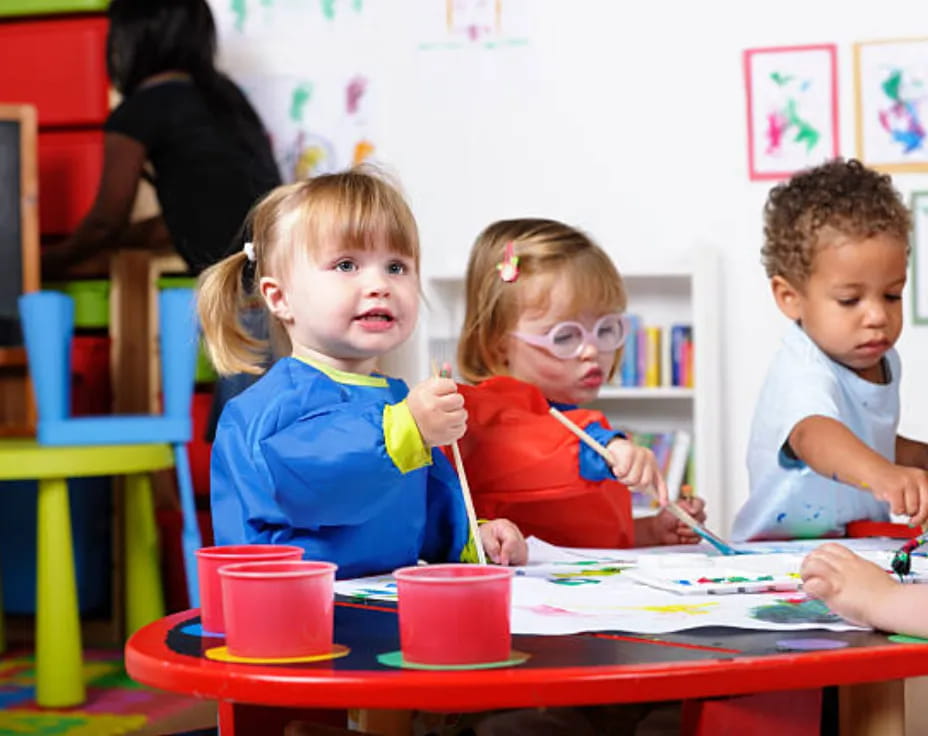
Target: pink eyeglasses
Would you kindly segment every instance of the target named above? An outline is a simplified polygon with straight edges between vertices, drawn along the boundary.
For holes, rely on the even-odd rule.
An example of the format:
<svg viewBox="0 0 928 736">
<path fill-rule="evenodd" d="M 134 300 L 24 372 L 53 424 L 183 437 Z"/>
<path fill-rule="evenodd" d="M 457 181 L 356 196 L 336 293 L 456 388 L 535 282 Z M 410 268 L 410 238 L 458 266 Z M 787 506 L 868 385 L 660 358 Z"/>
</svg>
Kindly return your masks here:
<svg viewBox="0 0 928 736">
<path fill-rule="evenodd" d="M 567 321 L 556 324 L 544 335 L 535 335 L 514 331 L 509 334 L 529 344 L 544 348 L 553 355 L 561 359 L 570 359 L 579 356 L 587 342 L 593 344 L 599 352 L 611 352 L 617 350 L 625 341 L 628 330 L 627 320 L 622 314 L 607 314 L 597 320 L 591 331 L 578 322 Z"/>
</svg>

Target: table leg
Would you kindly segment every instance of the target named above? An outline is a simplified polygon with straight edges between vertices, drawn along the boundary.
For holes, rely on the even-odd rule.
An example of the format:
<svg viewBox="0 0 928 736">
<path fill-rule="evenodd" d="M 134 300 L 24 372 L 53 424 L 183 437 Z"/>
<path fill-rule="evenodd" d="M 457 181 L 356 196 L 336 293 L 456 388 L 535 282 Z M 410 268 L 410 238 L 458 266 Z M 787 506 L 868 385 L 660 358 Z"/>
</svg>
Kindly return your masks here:
<svg viewBox="0 0 928 736">
<path fill-rule="evenodd" d="M 412 711 L 404 710 L 385 710 L 359 709 L 356 716 L 358 730 L 363 733 L 374 734 L 381 736 L 409 736 L 412 732 Z"/>
<path fill-rule="evenodd" d="M 37 510 L 37 577 L 35 677 L 36 683 L 36 702 L 43 707 L 66 707 L 78 705 L 85 701 L 81 639 L 67 482 L 62 478 L 39 480 L 38 485 Z"/>
<path fill-rule="evenodd" d="M 841 736 L 905 736 L 905 696 L 904 680 L 887 681 L 844 686 L 839 689 L 839 720 Z"/>
<path fill-rule="evenodd" d="M 164 616 L 164 605 L 159 563 L 158 535 L 156 527 L 150 478 L 147 474 L 133 474 L 125 478 L 125 527 L 124 532 L 126 568 L 125 582 L 126 586 L 126 617 L 128 634 L 133 633 L 143 626 Z"/>
</svg>

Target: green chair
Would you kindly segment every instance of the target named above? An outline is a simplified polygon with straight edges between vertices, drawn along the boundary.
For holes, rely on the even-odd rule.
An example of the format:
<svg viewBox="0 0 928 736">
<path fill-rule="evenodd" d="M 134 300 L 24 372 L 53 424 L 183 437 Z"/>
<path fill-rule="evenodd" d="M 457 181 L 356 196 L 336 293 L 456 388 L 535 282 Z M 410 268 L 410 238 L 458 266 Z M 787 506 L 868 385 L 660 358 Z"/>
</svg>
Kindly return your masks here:
<svg viewBox="0 0 928 736">
<path fill-rule="evenodd" d="M 43 707 L 67 707 L 82 704 L 85 699 L 81 635 L 73 553 L 67 477 L 121 475 L 126 476 L 124 530 L 126 570 L 126 625 L 130 632 L 165 615 L 161 585 L 158 542 L 149 473 L 174 467 L 174 454 L 170 444 L 91 445 L 87 446 L 47 446 L 30 439 L 0 439 L 0 480 L 37 480 L 37 585 L 35 644 L 36 702 Z"/>
</svg>

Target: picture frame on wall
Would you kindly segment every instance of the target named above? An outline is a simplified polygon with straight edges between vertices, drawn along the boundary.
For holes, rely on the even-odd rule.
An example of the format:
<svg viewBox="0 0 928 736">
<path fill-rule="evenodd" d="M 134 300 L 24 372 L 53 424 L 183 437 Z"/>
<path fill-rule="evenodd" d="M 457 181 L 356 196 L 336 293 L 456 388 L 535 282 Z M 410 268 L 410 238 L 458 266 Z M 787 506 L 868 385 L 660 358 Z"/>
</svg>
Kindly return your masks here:
<svg viewBox="0 0 928 736">
<path fill-rule="evenodd" d="M 928 191 L 914 191 L 911 196 L 910 204 L 913 221 L 913 225 L 911 237 L 911 254 L 910 258 L 911 268 L 910 287 L 912 294 L 912 319 L 915 324 L 928 325 Z"/>
<path fill-rule="evenodd" d="M 928 77 L 928 38 L 911 38 L 859 42 L 854 45 L 855 105 L 857 156 L 868 165 L 886 172 L 905 172 L 928 171 Z"/>
<path fill-rule="evenodd" d="M 837 51 L 834 43 L 747 49 L 743 53 L 744 78 L 746 91 L 749 176 L 751 180 L 786 179 L 797 171 L 817 165 L 838 155 L 839 136 L 837 92 Z"/>
</svg>

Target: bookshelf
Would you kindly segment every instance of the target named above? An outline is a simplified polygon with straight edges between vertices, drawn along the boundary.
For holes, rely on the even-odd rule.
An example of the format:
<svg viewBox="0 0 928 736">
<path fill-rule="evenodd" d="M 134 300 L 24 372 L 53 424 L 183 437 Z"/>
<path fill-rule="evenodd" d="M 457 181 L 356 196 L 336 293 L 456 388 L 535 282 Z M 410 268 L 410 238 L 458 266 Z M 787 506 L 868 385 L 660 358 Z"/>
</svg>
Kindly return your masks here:
<svg viewBox="0 0 928 736">
<path fill-rule="evenodd" d="M 628 312 L 640 315 L 644 324 L 662 327 L 667 343 L 670 325 L 684 323 L 693 327 L 693 387 L 670 386 L 669 370 L 663 370 L 661 385 L 648 387 L 623 386 L 616 382 L 606 384 L 592 407 L 601 410 L 614 426 L 642 432 L 664 432 L 680 429 L 689 432 L 692 438 L 693 479 L 696 493 L 706 500 L 710 521 L 724 518 L 721 482 L 720 369 L 718 275 L 718 257 L 710 247 L 692 250 L 675 263 L 635 264 L 620 268 L 628 294 Z M 401 357 L 393 360 L 387 369 L 415 380 L 423 379 L 430 360 L 454 362 L 457 340 L 464 314 L 463 266 L 457 274 L 426 273 L 423 278 L 425 298 L 416 337 Z M 619 264 L 629 258 L 612 254 Z M 668 350 L 664 348 L 665 364 Z"/>
</svg>

